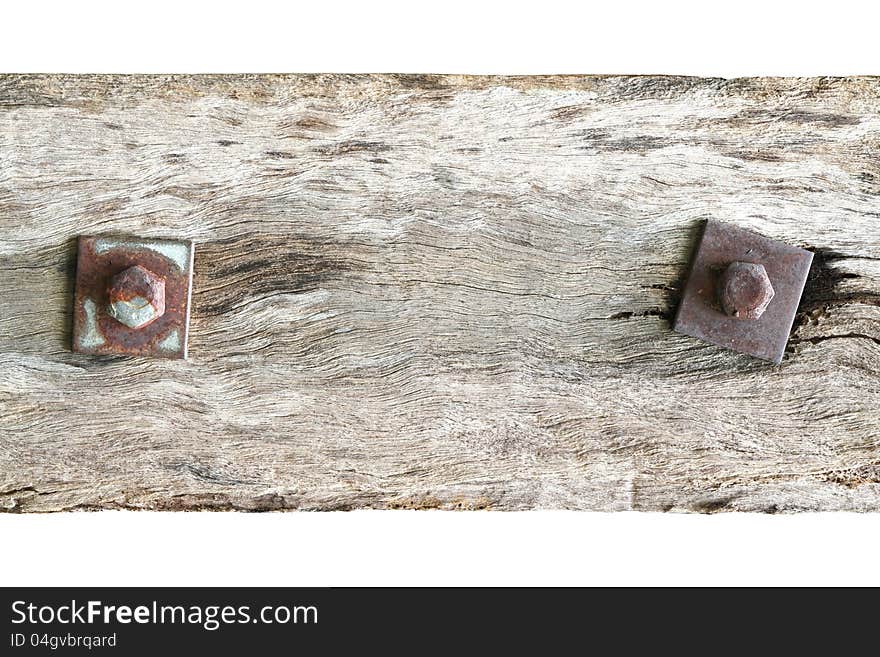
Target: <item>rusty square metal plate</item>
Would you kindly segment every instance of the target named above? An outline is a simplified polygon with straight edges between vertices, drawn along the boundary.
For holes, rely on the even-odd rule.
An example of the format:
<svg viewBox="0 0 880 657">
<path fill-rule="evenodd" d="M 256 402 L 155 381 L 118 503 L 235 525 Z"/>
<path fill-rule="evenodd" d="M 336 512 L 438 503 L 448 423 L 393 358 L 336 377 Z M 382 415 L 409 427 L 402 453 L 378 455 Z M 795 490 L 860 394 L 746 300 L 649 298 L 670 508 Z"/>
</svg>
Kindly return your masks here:
<svg viewBox="0 0 880 657">
<path fill-rule="evenodd" d="M 813 257 L 809 251 L 770 239 L 747 230 L 723 222 L 708 220 L 700 241 L 674 322 L 674 330 L 738 352 L 779 363 L 782 359 Z M 769 304 L 765 297 L 759 305 L 759 317 L 744 311 L 736 317 L 726 301 L 723 305 L 720 298 L 728 269 L 733 263 L 762 265 L 769 280 Z"/>
<path fill-rule="evenodd" d="M 79 238 L 73 323 L 73 351 L 88 354 L 114 354 L 182 359 L 187 357 L 188 332 L 191 296 L 194 246 L 191 240 L 147 239 L 115 236 L 99 237 L 84 236 Z"/>
</svg>

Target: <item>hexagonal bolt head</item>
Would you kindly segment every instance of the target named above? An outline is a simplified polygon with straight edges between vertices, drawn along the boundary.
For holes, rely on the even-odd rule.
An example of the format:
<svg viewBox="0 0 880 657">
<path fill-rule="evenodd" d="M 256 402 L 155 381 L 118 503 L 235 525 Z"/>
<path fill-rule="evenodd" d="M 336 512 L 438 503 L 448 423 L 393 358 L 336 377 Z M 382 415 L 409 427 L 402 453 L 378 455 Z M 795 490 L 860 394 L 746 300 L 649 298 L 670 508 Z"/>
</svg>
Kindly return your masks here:
<svg viewBox="0 0 880 657">
<path fill-rule="evenodd" d="M 110 281 L 108 288 L 109 305 L 108 314 L 124 325 L 134 329 L 142 328 L 162 316 L 165 311 L 165 280 L 143 267 L 135 265 L 117 274 Z"/>
<path fill-rule="evenodd" d="M 759 264 L 742 262 L 733 262 L 727 268 L 722 275 L 719 282 L 719 300 L 726 314 L 736 318 L 753 320 L 760 318 L 775 295 L 775 292 L 763 265 Z"/>
</svg>

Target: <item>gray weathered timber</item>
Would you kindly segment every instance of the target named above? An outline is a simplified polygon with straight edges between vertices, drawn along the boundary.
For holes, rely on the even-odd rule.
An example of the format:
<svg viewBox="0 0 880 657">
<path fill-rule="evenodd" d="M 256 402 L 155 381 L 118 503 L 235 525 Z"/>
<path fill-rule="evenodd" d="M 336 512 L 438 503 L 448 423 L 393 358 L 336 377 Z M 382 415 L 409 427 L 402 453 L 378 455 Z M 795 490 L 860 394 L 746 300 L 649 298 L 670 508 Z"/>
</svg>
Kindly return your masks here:
<svg viewBox="0 0 880 657">
<path fill-rule="evenodd" d="M 722 511 L 880 511 L 880 78 L 731 80 L 670 77 L 269 76 L 1 76 L 0 92 L 0 508 L 13 512 L 79 509 L 322 509 L 389 508 Z M 189 361 L 84 356 L 69 351 L 76 239 L 80 234 L 191 238 L 197 243 Z M 723 220 L 814 251 L 814 264 L 785 358 L 778 367 L 671 332 L 670 322 L 702 220 Z"/>
</svg>

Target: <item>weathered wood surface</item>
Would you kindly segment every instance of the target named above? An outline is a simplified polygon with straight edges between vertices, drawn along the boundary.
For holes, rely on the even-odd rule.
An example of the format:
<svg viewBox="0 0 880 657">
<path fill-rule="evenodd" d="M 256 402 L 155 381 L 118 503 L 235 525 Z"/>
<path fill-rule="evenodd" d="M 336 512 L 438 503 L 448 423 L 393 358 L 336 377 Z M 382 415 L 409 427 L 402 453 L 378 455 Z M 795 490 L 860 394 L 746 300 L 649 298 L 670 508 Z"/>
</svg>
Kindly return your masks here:
<svg viewBox="0 0 880 657">
<path fill-rule="evenodd" d="M 663 77 L 552 77 L 324 76 L 0 76 L 0 507 L 9 511 L 121 508 L 160 509 L 547 508 L 698 511 L 880 510 L 880 79 L 706 79 Z M 111 233 L 193 238 L 197 243 L 190 362 L 83 356 L 69 352 L 75 237 Z M 670 320 L 700 221 L 713 216 L 816 251 L 815 264 L 782 366 L 773 366 L 671 332 Z"/>
</svg>

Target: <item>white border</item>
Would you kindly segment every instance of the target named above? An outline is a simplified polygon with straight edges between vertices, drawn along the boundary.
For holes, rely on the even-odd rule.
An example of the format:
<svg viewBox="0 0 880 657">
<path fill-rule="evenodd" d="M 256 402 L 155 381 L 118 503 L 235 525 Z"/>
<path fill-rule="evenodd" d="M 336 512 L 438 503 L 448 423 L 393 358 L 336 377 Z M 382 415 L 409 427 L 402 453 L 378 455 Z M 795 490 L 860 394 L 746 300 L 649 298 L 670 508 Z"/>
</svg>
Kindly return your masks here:
<svg viewBox="0 0 880 657">
<path fill-rule="evenodd" d="M 402 0 L 283 2 L 279 0 L 209 1 L 154 0 L 148 3 L 123 3 L 116 0 L 71 1 L 7 3 L 2 9 L 3 36 L 0 40 L 0 69 L 9 72 L 185 73 L 190 72 L 389 72 L 509 74 L 660 73 L 731 77 L 754 75 L 785 75 L 792 76 L 880 74 L 880 49 L 877 44 L 880 5 L 864 0 L 838 0 L 832 4 L 810 0 L 740 0 L 734 3 L 714 3 L 698 0 L 588 2 L 569 0 L 449 0 L 424 3 Z"/>
<path fill-rule="evenodd" d="M 879 516 L 848 514 L 808 514 L 793 516 L 722 514 L 711 516 L 631 513 L 525 512 L 362 511 L 358 512 L 253 514 L 116 512 L 7 516 L 0 518 L 3 547 L 1 585 L 190 586 L 240 586 L 585 585 L 880 585 L 880 569 L 875 565 L 880 526 Z"/>
</svg>

